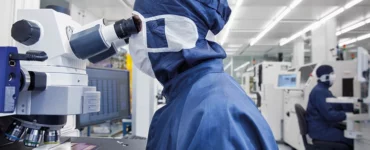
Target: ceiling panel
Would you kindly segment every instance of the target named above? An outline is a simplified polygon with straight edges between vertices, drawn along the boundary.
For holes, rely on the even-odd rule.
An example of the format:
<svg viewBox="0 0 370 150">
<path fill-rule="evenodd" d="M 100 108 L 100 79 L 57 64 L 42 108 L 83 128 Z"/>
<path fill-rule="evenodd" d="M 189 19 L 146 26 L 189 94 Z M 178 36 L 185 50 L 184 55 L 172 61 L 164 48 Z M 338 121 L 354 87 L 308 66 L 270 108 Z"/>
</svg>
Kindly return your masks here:
<svg viewBox="0 0 370 150">
<path fill-rule="evenodd" d="M 302 5 L 306 6 L 315 7 L 320 6 L 318 7 L 323 6 L 341 6 L 345 4 L 348 0 L 303 0 Z"/>
<path fill-rule="evenodd" d="M 263 29 L 263 28 L 268 20 L 234 20 L 232 25 L 231 28 L 232 30 L 236 30 L 240 29 L 245 30 L 258 30 Z"/>
<path fill-rule="evenodd" d="M 259 6 L 282 6 L 287 5 L 292 1 L 290 0 L 244 0 L 243 5 L 243 6 L 247 5 L 250 6 L 248 5 Z"/>
<path fill-rule="evenodd" d="M 320 19 L 320 18 L 323 14 L 324 13 L 337 7 L 333 6 L 335 7 L 321 6 L 317 6 L 313 7 L 301 4 L 290 13 L 283 19 L 289 19 L 306 20 L 315 20 Z"/>
<path fill-rule="evenodd" d="M 351 22 L 355 20 L 357 20 L 364 17 L 370 17 L 370 6 L 365 6 L 367 5 L 360 3 L 363 5 L 359 6 L 356 6 L 348 10 L 344 13 L 340 14 L 337 18 L 338 24 L 340 26 L 342 26 Z M 370 0 L 366 0 L 366 1 L 370 1 Z"/>
<path fill-rule="evenodd" d="M 275 16 L 277 12 L 278 12 L 285 6 L 283 5 L 281 6 L 254 6 L 240 7 L 238 11 L 236 12 L 239 14 L 235 15 L 235 18 L 233 19 L 253 20 L 268 20 Z"/>
</svg>

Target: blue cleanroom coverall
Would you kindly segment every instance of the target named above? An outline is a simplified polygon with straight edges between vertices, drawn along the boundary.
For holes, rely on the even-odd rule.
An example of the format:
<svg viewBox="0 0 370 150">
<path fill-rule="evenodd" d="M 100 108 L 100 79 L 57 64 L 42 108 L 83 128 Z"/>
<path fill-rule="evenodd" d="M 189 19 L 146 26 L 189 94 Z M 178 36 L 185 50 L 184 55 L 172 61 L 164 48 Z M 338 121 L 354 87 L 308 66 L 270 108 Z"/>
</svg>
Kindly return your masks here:
<svg viewBox="0 0 370 150">
<path fill-rule="evenodd" d="M 216 35 L 222 30 L 229 18 L 231 11 L 226 0 L 135 0 L 134 11 L 138 12 L 145 18 L 152 18 L 152 20 L 146 22 L 147 43 L 149 48 L 158 48 L 161 52 L 154 50 L 147 53 L 155 76 L 164 86 L 163 94 L 167 101 L 167 105 L 156 112 L 152 120 L 150 127 L 147 146 L 147 150 L 203 150 L 220 149 L 231 150 L 235 149 L 240 150 L 254 149 L 259 150 L 274 150 L 278 149 L 270 128 L 252 101 L 234 79 L 224 72 L 222 59 L 226 57 L 224 49 L 218 44 L 210 40 L 206 39 L 206 35 L 210 33 Z M 198 35 L 198 39 L 194 48 L 166 51 L 164 50 L 172 44 L 167 42 L 169 35 L 172 30 L 167 28 L 167 18 L 163 19 L 163 15 L 174 15 L 188 18 L 196 24 Z M 182 30 L 186 24 L 178 26 L 178 30 Z M 152 21 L 155 16 L 159 16 L 157 20 Z"/>
<path fill-rule="evenodd" d="M 307 115 L 306 119 L 308 124 L 308 133 L 311 138 L 315 140 L 329 141 L 336 142 L 341 142 L 353 147 L 353 140 L 344 137 L 344 131 L 337 128 L 338 124 L 346 119 L 345 112 L 353 111 L 353 105 L 337 104 L 327 103 L 326 98 L 334 97 L 329 89 L 331 86 L 330 82 L 328 81 L 323 82 L 319 80 L 317 85 L 314 87 L 309 96 L 309 100 L 307 108 Z M 316 73 L 318 77 L 332 73 L 333 73 L 333 67 L 325 65 L 318 68 Z"/>
</svg>

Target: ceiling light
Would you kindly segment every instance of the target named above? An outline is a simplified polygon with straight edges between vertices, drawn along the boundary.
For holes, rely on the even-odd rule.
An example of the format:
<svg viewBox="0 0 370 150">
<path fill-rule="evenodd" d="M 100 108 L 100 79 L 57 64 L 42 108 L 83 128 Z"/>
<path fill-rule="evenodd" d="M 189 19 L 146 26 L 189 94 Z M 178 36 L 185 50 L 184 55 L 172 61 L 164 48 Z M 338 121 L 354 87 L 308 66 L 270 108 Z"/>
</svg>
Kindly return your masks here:
<svg viewBox="0 0 370 150">
<path fill-rule="evenodd" d="M 347 45 L 360 41 L 367 39 L 369 39 L 370 37 L 370 33 L 363 35 L 356 38 L 351 39 L 343 42 L 339 44 L 340 46 Z"/>
<path fill-rule="evenodd" d="M 294 0 L 289 6 L 292 10 L 294 8 L 302 2 L 302 0 Z"/>
<path fill-rule="evenodd" d="M 233 24 L 235 16 L 237 13 L 239 9 L 242 4 L 243 0 L 237 0 L 236 4 L 233 10 L 229 19 L 229 21 L 226 26 L 225 31 L 225 33 L 223 37 L 222 36 L 221 45 L 223 45 L 225 43 L 226 39 L 229 35 L 231 26 L 233 26 Z"/>
<path fill-rule="evenodd" d="M 323 17 L 318 21 L 312 24 L 304 29 L 300 31 L 288 38 L 282 39 L 280 41 L 279 45 L 282 46 L 290 42 L 309 31 L 315 29 L 326 22 L 326 21 L 331 19 L 335 17 L 343 12 L 348 9 L 356 5 L 362 1 L 364 0 L 352 0 L 352 1 L 348 3 L 342 7 L 339 8 L 334 11 L 333 11 L 329 14 L 324 17 Z"/>
<path fill-rule="evenodd" d="M 321 25 L 319 24 L 321 23 L 317 22 L 315 23 L 314 23 L 309 26 L 308 26 L 299 32 L 298 32 L 287 39 L 285 38 L 281 40 L 280 41 L 280 46 L 283 46 L 297 38 L 302 35 L 311 30 L 315 29 Z"/>
<path fill-rule="evenodd" d="M 344 41 L 345 42 L 338 44 L 341 46 L 351 44 L 357 42 L 357 39 L 355 38 L 350 40 Z"/>
<path fill-rule="evenodd" d="M 339 8 L 338 6 L 335 6 L 327 10 L 323 13 L 321 14 L 319 18 L 322 18 L 328 15 L 333 12 Z"/>
<path fill-rule="evenodd" d="M 364 0 L 354 0 L 348 3 L 343 7 L 346 9 L 348 9 L 354 6 L 363 1 Z"/>
<path fill-rule="evenodd" d="M 234 70 L 235 72 L 240 70 L 241 69 L 242 69 L 249 65 L 250 63 L 250 61 L 247 62 L 241 65 L 235 69 Z"/>
<path fill-rule="evenodd" d="M 370 38 L 370 33 L 368 34 L 367 34 L 357 37 L 357 41 L 360 41 Z"/>
<path fill-rule="evenodd" d="M 364 22 L 369 23 L 370 23 L 370 18 L 369 18 Z"/>
<path fill-rule="evenodd" d="M 227 70 L 230 66 L 231 68 L 232 63 L 232 59 L 226 66 L 225 64 L 224 70 Z M 231 55 L 232 55 L 232 54 L 231 53 Z"/>
<path fill-rule="evenodd" d="M 363 26 L 367 23 L 365 21 L 361 21 L 357 23 L 348 27 L 342 29 L 338 31 L 336 35 L 337 35 L 337 36 L 348 32 Z"/>
<path fill-rule="evenodd" d="M 335 17 L 345 11 L 346 10 L 342 7 L 343 8 L 340 8 L 331 13 L 323 18 L 319 20 L 320 24 L 323 24 L 327 21 Z"/>
<path fill-rule="evenodd" d="M 253 38 L 253 40 L 251 40 L 250 45 L 251 46 L 255 45 L 260 39 L 261 39 L 272 29 L 286 16 L 297 6 L 303 1 L 301 0 L 293 0 L 293 2 L 280 13 L 272 20 L 270 22 L 266 28 L 260 33 L 256 36 L 258 37 Z"/>
</svg>

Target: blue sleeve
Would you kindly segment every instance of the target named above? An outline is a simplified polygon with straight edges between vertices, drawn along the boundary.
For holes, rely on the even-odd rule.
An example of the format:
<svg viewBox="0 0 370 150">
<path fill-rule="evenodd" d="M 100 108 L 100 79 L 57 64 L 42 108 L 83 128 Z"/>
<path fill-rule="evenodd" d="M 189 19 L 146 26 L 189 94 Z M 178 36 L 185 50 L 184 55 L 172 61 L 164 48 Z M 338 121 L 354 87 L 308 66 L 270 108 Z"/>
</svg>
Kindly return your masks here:
<svg viewBox="0 0 370 150">
<path fill-rule="evenodd" d="M 353 112 L 354 110 L 354 105 L 352 104 L 341 104 L 342 108 L 343 111 L 348 112 Z"/>
<path fill-rule="evenodd" d="M 353 112 L 354 109 L 352 108 L 354 107 L 353 104 L 338 103 L 334 103 L 336 104 L 331 104 L 334 109 L 338 111 Z"/>
<path fill-rule="evenodd" d="M 315 95 L 316 100 L 316 107 L 321 115 L 328 121 L 333 122 L 340 122 L 345 120 L 346 118 L 345 112 L 343 111 L 338 111 L 333 108 L 331 104 L 329 104 L 326 102 L 326 98 L 330 97 L 330 94 L 325 92 L 320 92 Z"/>
</svg>

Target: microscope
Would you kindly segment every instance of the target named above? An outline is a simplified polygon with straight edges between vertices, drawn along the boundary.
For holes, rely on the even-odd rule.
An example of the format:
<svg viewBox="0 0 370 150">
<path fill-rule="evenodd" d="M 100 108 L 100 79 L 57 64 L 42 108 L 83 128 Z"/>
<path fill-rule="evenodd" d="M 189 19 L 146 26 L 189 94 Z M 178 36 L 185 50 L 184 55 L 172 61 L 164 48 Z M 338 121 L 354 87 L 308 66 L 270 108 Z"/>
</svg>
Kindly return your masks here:
<svg viewBox="0 0 370 150">
<path fill-rule="evenodd" d="M 89 24 L 82 26 L 73 20 L 69 15 L 50 9 L 31 9 L 27 10 L 19 10 L 17 14 L 18 20 L 12 25 L 11 34 L 12 38 L 16 41 L 16 47 L 0 47 L 0 86 L 0 117 L 11 116 L 13 121 L 5 132 L 6 139 L 13 142 L 22 141 L 26 147 L 37 147 L 41 144 L 54 144 L 59 142 L 60 138 L 60 130 L 66 123 L 68 115 L 91 113 L 100 111 L 100 92 L 94 87 L 88 86 L 88 77 L 86 73 L 87 62 L 96 63 L 110 57 L 116 53 L 118 48 L 127 44 L 130 35 L 137 33 L 141 30 L 141 22 L 139 18 L 134 17 L 117 21 L 112 24 L 108 24 L 104 19 L 98 20 Z"/>
</svg>

